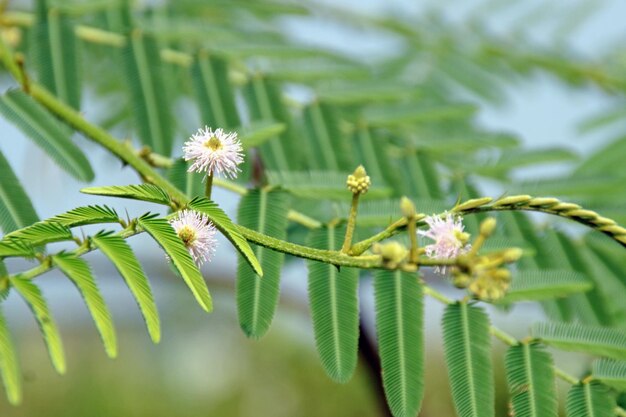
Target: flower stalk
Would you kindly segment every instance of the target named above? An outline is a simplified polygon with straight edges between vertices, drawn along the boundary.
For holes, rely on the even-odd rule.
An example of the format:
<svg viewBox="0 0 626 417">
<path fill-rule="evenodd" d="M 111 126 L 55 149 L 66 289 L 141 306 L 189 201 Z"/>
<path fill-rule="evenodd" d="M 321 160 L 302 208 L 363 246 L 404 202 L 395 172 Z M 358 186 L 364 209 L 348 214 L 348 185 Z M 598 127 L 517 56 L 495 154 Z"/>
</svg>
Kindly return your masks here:
<svg viewBox="0 0 626 417">
<path fill-rule="evenodd" d="M 353 236 L 356 225 L 356 220 L 360 195 L 367 192 L 371 183 L 370 177 L 367 174 L 365 168 L 361 165 L 359 165 L 352 174 L 348 176 L 347 183 L 347 187 L 353 193 L 344 242 L 342 246 L 341 253 L 349 253 L 352 243 Z"/>
</svg>

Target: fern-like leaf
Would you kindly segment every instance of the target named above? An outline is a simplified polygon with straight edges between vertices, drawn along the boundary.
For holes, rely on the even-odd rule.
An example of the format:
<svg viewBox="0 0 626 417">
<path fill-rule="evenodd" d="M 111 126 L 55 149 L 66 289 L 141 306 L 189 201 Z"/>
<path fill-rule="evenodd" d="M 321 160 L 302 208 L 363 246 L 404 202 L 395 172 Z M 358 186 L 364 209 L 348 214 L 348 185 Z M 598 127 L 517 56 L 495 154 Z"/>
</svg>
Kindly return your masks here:
<svg viewBox="0 0 626 417">
<path fill-rule="evenodd" d="M 394 417 L 414 416 L 420 411 L 423 394 L 424 380 L 423 291 L 416 274 L 397 271 L 380 271 L 375 274 L 374 285 L 376 312 L 376 325 L 381 362 L 383 383 L 387 401 Z"/>
<path fill-rule="evenodd" d="M 523 344 L 510 347 L 506 355 L 505 364 L 507 379 L 511 396 L 512 405 L 515 415 L 521 417 L 558 417 L 558 404 L 556 394 L 555 378 L 553 368 L 553 361 L 551 355 L 537 343 Z"/>
<path fill-rule="evenodd" d="M 7 233 L 34 223 L 39 220 L 37 215 L 29 198 L 22 187 L 20 182 L 2 153 L 0 152 L 0 182 L 0 228 Z"/>
<path fill-rule="evenodd" d="M 206 215 L 216 227 L 235 247 L 250 265 L 257 275 L 263 276 L 263 271 L 261 266 L 250 246 L 246 240 L 237 229 L 237 227 L 224 212 L 217 204 L 203 197 L 195 197 L 188 205 L 188 207 Z"/>
<path fill-rule="evenodd" d="M 626 392 L 626 361 L 619 361 L 607 359 L 601 359 L 594 361 L 592 374 L 593 378 L 601 382 L 622 392 Z"/>
<path fill-rule="evenodd" d="M 317 199 L 340 200 L 349 201 L 351 197 L 350 193 L 346 192 L 345 185 L 345 181 L 350 172 L 322 171 L 311 171 L 307 172 L 293 171 L 267 171 L 268 180 L 270 184 L 280 186 L 295 196 L 308 199 Z M 392 195 L 393 191 L 388 187 L 375 184 L 368 191 L 367 198 L 371 199 L 388 197 Z"/>
<path fill-rule="evenodd" d="M 240 123 L 235 102 L 235 95 L 228 76 L 228 66 L 226 61 L 214 56 L 210 56 L 205 52 L 202 51 L 194 61 L 191 68 L 192 79 L 203 123 L 213 127 L 232 128 L 239 125 Z"/>
<path fill-rule="evenodd" d="M 494 417 L 494 381 L 492 369 L 488 317 L 482 309 L 465 303 L 457 303 L 447 306 L 443 318 L 443 329 L 444 351 L 452 391 L 452 395 L 457 412 L 460 417 Z"/>
<path fill-rule="evenodd" d="M 47 221 L 42 221 L 22 229 L 20 229 L 6 235 L 3 239 L 16 239 L 25 241 L 32 246 L 37 246 L 53 242 L 72 240 L 73 236 L 69 228 L 59 223 Z"/>
<path fill-rule="evenodd" d="M 614 417 L 615 400 L 610 394 L 605 386 L 597 382 L 593 381 L 592 382 L 573 385 L 568 394 L 566 404 L 566 409 L 567 417 Z"/>
<path fill-rule="evenodd" d="M 115 186 L 89 187 L 81 189 L 81 193 L 114 197 L 133 199 L 151 202 L 164 205 L 171 205 L 171 200 L 168 194 L 158 186 L 150 184 L 139 184 L 137 185 Z"/>
<path fill-rule="evenodd" d="M 587 291 L 593 287 L 593 283 L 583 274 L 569 270 L 539 270 L 535 271 L 521 271 L 514 275 L 511 286 L 506 295 L 500 302 L 506 303 L 515 302 L 523 300 L 540 300 L 557 298 Z"/>
<path fill-rule="evenodd" d="M 79 147 L 70 140 L 68 130 L 63 128 L 58 120 L 54 119 L 54 117 L 27 94 L 20 90 L 11 90 L 0 98 L 0 112 L 20 129 L 27 136 L 44 151 L 63 169 L 76 178 L 82 181 L 91 181 L 94 177 L 94 173 L 89 162 Z"/>
<path fill-rule="evenodd" d="M 239 322 L 242 329 L 248 337 L 260 338 L 266 333 L 270 326 L 278 304 L 280 288 L 280 275 L 285 255 L 260 246 L 254 246 L 254 252 L 264 271 L 263 278 L 259 277 L 244 258 L 240 254 L 238 266 L 236 292 Z M 286 194 L 281 192 L 269 192 L 262 190 L 252 190 L 240 200 L 238 218 L 239 224 L 275 238 L 282 239 L 286 238 L 288 201 Z"/>
<path fill-rule="evenodd" d="M 5 319 L 0 308 L 0 375 L 4 384 L 8 400 L 11 404 L 16 405 L 21 402 L 22 395 L 21 374 L 16 354 L 11 337 L 10 332 Z"/>
<path fill-rule="evenodd" d="M 298 145 L 298 141 L 293 130 L 290 114 L 283 102 L 279 85 L 270 80 L 254 76 L 244 88 L 244 94 L 247 100 L 252 120 L 273 120 L 285 124 L 286 128 L 284 132 L 271 138 L 260 146 L 260 152 L 264 163 L 269 169 L 278 170 L 295 170 L 299 164 L 301 156 L 301 150 Z"/>
<path fill-rule="evenodd" d="M 120 219 L 116 211 L 113 209 L 106 206 L 92 205 L 87 206 L 78 207 L 67 212 L 53 217 L 47 220 L 47 221 L 61 224 L 68 227 L 76 227 L 90 224 L 113 223 L 118 223 Z"/>
<path fill-rule="evenodd" d="M 279 123 L 274 121 L 260 120 L 259 121 L 255 121 L 246 126 L 237 128 L 238 137 L 242 144 L 243 150 L 260 146 L 269 140 L 284 132 L 287 126 L 283 123 Z"/>
<path fill-rule="evenodd" d="M 138 29 L 131 33 L 123 54 L 126 67 L 126 74 L 134 110 L 133 112 L 139 136 L 142 142 L 152 148 L 155 152 L 170 156 L 173 140 L 172 129 L 172 122 L 166 95 L 166 91 L 163 87 L 162 69 L 157 42 L 151 37 L 145 35 Z"/>
<path fill-rule="evenodd" d="M 0 258 L 9 257 L 22 257 L 31 258 L 35 256 L 34 248 L 25 242 L 18 240 L 6 239 L 8 240 L 0 241 Z"/>
<path fill-rule="evenodd" d="M 138 219 L 139 226 L 152 236 L 158 244 L 162 247 L 169 257 L 198 302 L 203 309 L 208 312 L 212 311 L 212 301 L 206 283 L 187 249 L 172 227 L 166 219 L 157 218 L 153 215 L 145 215 Z"/>
<path fill-rule="evenodd" d="M 352 376 L 357 365 L 359 328 L 358 277 L 358 270 L 350 268 L 343 268 L 339 270 L 333 265 L 308 261 L 308 293 L 316 345 L 323 366 L 327 374 L 334 380 L 341 383 L 348 382 Z M 339 250 L 344 234 L 343 230 L 331 227 L 311 231 L 308 240 L 310 246 L 318 249 Z"/>
<path fill-rule="evenodd" d="M 64 351 L 59 331 L 55 322 L 50 313 L 48 305 L 39 288 L 35 284 L 28 280 L 18 277 L 14 277 L 10 279 L 11 284 L 24 300 L 33 313 L 37 321 L 45 341 L 52 364 L 56 371 L 60 374 L 64 374 L 66 370 L 66 365 Z"/>
<path fill-rule="evenodd" d="M 97 286 L 95 279 L 87 262 L 80 258 L 67 254 L 61 254 L 53 256 L 53 262 L 75 285 L 83 298 L 101 337 L 106 352 L 109 357 L 114 358 L 117 356 L 117 339 L 110 312 Z"/>
<path fill-rule="evenodd" d="M 61 100 L 75 109 L 79 109 L 81 85 L 77 66 L 76 41 L 75 29 L 70 19 L 62 14 L 57 8 L 48 8 L 45 0 L 38 0 L 38 10 L 36 22 L 32 31 L 34 36 L 32 44 L 35 52 L 34 62 L 38 72 L 39 80 L 46 88 Z"/>
<path fill-rule="evenodd" d="M 146 324 L 149 333 L 153 342 L 158 343 L 161 337 L 160 330 L 160 322 L 157 309 L 155 303 L 149 282 L 139 262 L 129 246 L 124 239 L 119 236 L 115 235 L 100 233 L 91 238 L 92 243 L 106 255 L 116 267 L 128 286 L 136 301 L 139 307 Z"/>
<path fill-rule="evenodd" d="M 533 337 L 540 339 L 545 343 L 560 349 L 575 351 L 622 360 L 626 360 L 626 332 L 616 329 L 585 325 L 577 323 L 564 323 L 553 322 L 549 323 L 536 323 L 532 328 L 531 333 Z"/>
</svg>

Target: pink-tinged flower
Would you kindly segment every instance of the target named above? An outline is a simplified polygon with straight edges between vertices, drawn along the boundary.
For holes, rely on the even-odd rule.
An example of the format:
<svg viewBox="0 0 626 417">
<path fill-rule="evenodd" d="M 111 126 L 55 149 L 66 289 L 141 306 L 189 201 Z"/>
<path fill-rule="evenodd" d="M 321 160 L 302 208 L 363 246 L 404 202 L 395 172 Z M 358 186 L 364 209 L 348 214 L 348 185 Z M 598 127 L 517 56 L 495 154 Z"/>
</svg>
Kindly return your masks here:
<svg viewBox="0 0 626 417">
<path fill-rule="evenodd" d="M 427 231 L 418 230 L 418 234 L 434 240 L 433 244 L 425 246 L 426 255 L 431 258 L 436 259 L 452 259 L 468 252 L 471 246 L 467 242 L 469 236 L 465 233 L 461 217 L 446 213 L 444 220 L 439 216 L 432 216 L 426 217 L 425 221 L 429 227 Z M 439 272 L 445 275 L 446 267 L 435 267 L 435 272 Z"/>
<path fill-rule="evenodd" d="M 231 178 L 235 178 L 239 171 L 238 165 L 243 162 L 243 149 L 236 132 L 226 133 L 221 128 L 214 131 L 206 125 L 204 129 L 200 129 L 183 145 L 184 159 L 187 161 L 193 161 L 192 165 L 189 167 L 188 172 L 196 172 L 209 174 L 214 173 L 220 175 L 224 175 Z"/>
<path fill-rule="evenodd" d="M 170 220 L 170 223 L 198 266 L 209 260 L 214 253 L 217 245 L 215 226 L 209 221 L 208 217 L 191 210 L 184 210 L 179 213 L 177 217 Z"/>
</svg>

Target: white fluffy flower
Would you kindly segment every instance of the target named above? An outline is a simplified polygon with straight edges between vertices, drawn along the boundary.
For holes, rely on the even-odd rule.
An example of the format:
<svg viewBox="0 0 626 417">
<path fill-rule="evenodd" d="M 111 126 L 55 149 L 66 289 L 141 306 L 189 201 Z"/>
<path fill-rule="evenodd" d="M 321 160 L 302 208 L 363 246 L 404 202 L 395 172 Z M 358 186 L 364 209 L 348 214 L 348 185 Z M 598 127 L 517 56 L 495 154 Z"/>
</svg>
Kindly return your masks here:
<svg viewBox="0 0 626 417">
<path fill-rule="evenodd" d="M 471 246 L 467 242 L 467 235 L 464 231 L 464 227 L 460 217 L 447 213 L 444 220 L 439 216 L 428 216 L 425 221 L 429 227 L 428 231 L 418 230 L 418 234 L 434 240 L 433 244 L 425 246 L 426 255 L 431 258 L 438 259 L 452 259 L 468 252 Z M 435 272 L 440 272 L 443 274 L 447 271 L 445 267 L 435 267 Z"/>
<path fill-rule="evenodd" d="M 238 165 L 243 161 L 242 145 L 238 139 L 236 132 L 226 133 L 221 128 L 214 131 L 208 127 L 199 129 L 183 146 L 184 158 L 187 161 L 194 161 L 187 171 L 191 172 L 197 172 L 209 174 L 214 173 L 232 178 L 236 177 L 239 171 Z"/>
<path fill-rule="evenodd" d="M 184 210 L 179 213 L 177 217 L 170 220 L 170 223 L 189 251 L 190 254 L 198 266 L 209 260 L 214 253 L 217 245 L 216 236 L 216 228 L 209 220 L 207 216 L 203 215 L 191 210 Z"/>
</svg>

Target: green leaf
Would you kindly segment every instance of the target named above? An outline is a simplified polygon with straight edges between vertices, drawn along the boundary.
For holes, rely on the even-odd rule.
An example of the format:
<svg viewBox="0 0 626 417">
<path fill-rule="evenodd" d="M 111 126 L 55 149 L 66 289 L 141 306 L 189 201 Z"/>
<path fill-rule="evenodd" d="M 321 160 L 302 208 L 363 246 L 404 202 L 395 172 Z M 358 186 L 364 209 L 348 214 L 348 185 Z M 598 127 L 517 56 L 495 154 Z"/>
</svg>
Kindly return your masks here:
<svg viewBox="0 0 626 417">
<path fill-rule="evenodd" d="M 69 228 L 61 224 L 48 221 L 42 221 L 22 229 L 17 230 L 6 235 L 3 239 L 16 239 L 25 241 L 32 246 L 37 246 L 53 242 L 72 240 L 73 236 Z"/>
<path fill-rule="evenodd" d="M 374 286 L 376 310 L 376 325 L 381 362 L 383 383 L 387 401 L 394 417 L 414 416 L 420 411 L 423 394 L 424 376 L 423 291 L 416 274 L 397 271 L 376 271 L 374 279 Z"/>
<path fill-rule="evenodd" d="M 204 194 L 204 185 L 202 182 L 202 176 L 194 172 L 188 172 L 188 168 L 192 163 L 180 158 L 174 161 L 168 172 L 168 178 L 172 184 L 187 195 L 186 196 L 190 198 Z"/>
<path fill-rule="evenodd" d="M 539 270 L 535 271 L 521 271 L 515 274 L 513 278 L 512 283 L 505 297 L 499 301 L 505 303 L 515 302 L 525 300 L 539 300 L 563 297 L 573 294 L 588 291 L 593 287 L 593 283 L 583 274 L 569 270 Z"/>
<path fill-rule="evenodd" d="M 139 226 L 152 236 L 155 240 L 165 251 L 200 305 L 204 310 L 208 312 L 212 311 L 212 300 L 205 282 L 199 270 L 185 246 L 174 230 L 166 219 L 157 218 L 153 215 L 144 215 L 138 219 Z"/>
<path fill-rule="evenodd" d="M 123 278 L 134 297 L 139 307 L 146 324 L 148 331 L 153 342 L 158 343 L 161 338 L 159 317 L 149 282 L 141 266 L 130 247 L 122 237 L 115 235 L 100 233 L 91 238 L 92 243 L 106 255 L 115 266 Z"/>
<path fill-rule="evenodd" d="M 35 256 L 35 253 L 33 247 L 22 241 L 16 240 L 8 239 L 5 241 L 0 241 L 0 257 L 22 257 L 31 258 Z"/>
<path fill-rule="evenodd" d="M 505 366 L 513 410 L 516 416 L 543 417 L 558 417 L 558 405 L 552 356 L 536 343 L 527 344 L 523 343 L 509 348 L 506 355 Z"/>
<path fill-rule="evenodd" d="M 171 152 L 173 141 L 172 122 L 165 90 L 163 84 L 162 67 L 157 42 L 152 38 L 143 34 L 139 29 L 135 29 L 130 35 L 127 45 L 124 50 L 125 71 L 133 105 L 136 125 L 140 139 L 145 144 L 151 147 L 154 152 L 168 156 Z"/>
<path fill-rule="evenodd" d="M 235 103 L 235 95 L 228 76 L 228 66 L 226 61 L 215 56 L 209 56 L 207 52 L 202 51 L 194 61 L 191 68 L 192 80 L 194 84 L 194 89 L 200 110 L 202 123 L 215 128 L 229 129 L 240 125 L 240 121 L 238 115 Z"/>
<path fill-rule="evenodd" d="M 0 178 L 3 178 L 0 182 L 0 228 L 7 233 L 34 223 L 39 220 L 31 202 L 21 185 L 20 182 L 2 153 L 0 151 Z"/>
<path fill-rule="evenodd" d="M 94 173 L 88 160 L 80 149 L 69 137 L 68 130 L 63 128 L 59 121 L 27 94 L 20 90 L 12 90 L 0 97 L 0 111 L 7 119 L 13 123 L 38 146 L 60 167 L 77 179 L 88 182 L 94 179 Z"/>
<path fill-rule="evenodd" d="M 150 184 L 140 184 L 138 185 L 115 186 L 93 187 L 84 188 L 80 190 L 83 193 L 95 195 L 133 199 L 147 201 L 168 206 L 171 204 L 171 200 L 168 194 L 158 186 Z"/>
<path fill-rule="evenodd" d="M 462 303 L 447 305 L 443 318 L 443 331 L 444 351 L 455 407 L 460 417 L 494 417 L 494 381 L 492 368 L 488 317 L 481 308 Z"/>
<path fill-rule="evenodd" d="M 248 337 L 260 338 L 266 333 L 270 326 L 278 304 L 280 289 L 280 278 L 281 270 L 284 260 L 284 254 L 259 246 L 253 246 L 256 257 L 263 269 L 264 273 L 263 278 L 259 277 L 245 259 L 240 254 L 238 265 L 236 291 L 239 322 L 242 329 Z M 281 192 L 268 192 L 262 189 L 251 191 L 240 200 L 238 215 L 239 224 L 278 239 L 285 239 L 287 227 L 288 196 Z"/>
<path fill-rule="evenodd" d="M 594 360 L 592 374 L 593 378 L 621 392 L 626 392 L 626 361 L 619 361 L 608 359 L 600 359 L 595 361 Z"/>
<path fill-rule="evenodd" d="M 0 309 L 0 374 L 5 387 L 6 394 L 9 401 L 12 405 L 16 405 L 20 403 L 22 398 L 22 393 L 21 374 L 15 350 L 7 323 Z"/>
<path fill-rule="evenodd" d="M 113 223 L 118 223 L 120 219 L 116 211 L 113 209 L 106 206 L 92 205 L 79 207 L 67 212 L 53 217 L 47 220 L 47 221 L 61 224 L 68 227 L 76 227 L 90 224 Z"/>
<path fill-rule="evenodd" d="M 396 194 L 400 194 L 432 200 L 443 200 L 443 194 L 439 180 L 440 176 L 438 173 L 431 155 L 425 152 L 419 151 L 404 151 L 401 158 L 397 160 L 395 169 L 400 169 L 402 174 L 399 181 L 395 184 L 396 190 Z"/>
<path fill-rule="evenodd" d="M 275 170 L 288 170 L 297 169 L 300 163 L 301 155 L 301 146 L 292 126 L 291 117 L 282 99 L 280 86 L 274 82 L 264 78 L 253 77 L 244 88 L 244 92 L 248 105 L 251 120 L 273 120 L 285 124 L 286 130 L 281 134 L 273 137 L 260 146 L 260 152 L 266 167 Z"/>
<path fill-rule="evenodd" d="M 313 199 L 321 199 L 340 200 L 351 201 L 352 195 L 347 189 L 345 185 L 349 172 L 320 171 L 304 171 L 300 172 L 294 171 L 271 171 L 266 171 L 269 184 L 279 186 L 295 196 L 302 198 Z M 388 187 L 378 185 L 374 184 L 369 190 L 365 197 L 371 199 L 390 197 L 392 190 Z"/>
<path fill-rule="evenodd" d="M 351 268 L 343 268 L 339 270 L 336 266 L 312 261 L 308 261 L 308 293 L 316 345 L 324 370 L 336 382 L 345 383 L 350 380 L 356 368 L 358 356 L 359 322 L 358 281 L 358 270 Z M 336 250 L 340 249 L 344 234 L 344 230 L 331 227 L 311 231 L 308 240 L 309 246 L 319 249 Z"/>
<path fill-rule="evenodd" d="M 534 323 L 531 333 L 533 337 L 540 339 L 546 344 L 550 345 L 563 350 L 574 351 L 578 351 L 590 354 L 617 359 L 626 360 L 626 332 L 616 329 L 585 325 L 577 323 L 560 323 L 553 322 L 549 323 Z"/>
<path fill-rule="evenodd" d="M 320 99 L 326 102 L 338 105 L 358 105 L 370 103 L 379 103 L 409 99 L 419 95 L 419 91 L 413 87 L 404 83 L 393 81 L 378 80 L 374 81 L 370 80 L 345 83 L 338 85 L 336 83 L 325 86 L 321 86 L 316 89 L 317 95 Z"/>
<path fill-rule="evenodd" d="M 311 168 L 315 170 L 322 170 L 337 171 L 354 169 L 355 165 L 352 160 L 348 141 L 339 126 L 339 121 L 336 115 L 337 110 L 327 104 L 315 102 L 307 106 L 303 111 L 304 126 L 307 134 L 308 142 L 311 152 L 307 160 Z"/>
<path fill-rule="evenodd" d="M 281 134 L 285 131 L 287 126 L 283 123 L 279 123 L 272 121 L 259 120 L 253 122 L 249 125 L 237 128 L 238 136 L 244 150 L 259 146 L 271 139 Z"/>
<path fill-rule="evenodd" d="M 216 227 L 235 247 L 250 265 L 257 275 L 263 276 L 263 271 L 261 266 L 250 246 L 247 241 L 238 230 L 236 225 L 232 223 L 230 219 L 214 202 L 209 200 L 204 197 L 196 197 L 188 204 L 188 208 L 198 211 L 206 215 Z"/>
<path fill-rule="evenodd" d="M 111 315 L 97 285 L 91 270 L 86 261 L 73 255 L 65 254 L 53 255 L 53 262 L 75 285 L 81 294 L 96 326 L 103 342 L 107 355 L 111 358 L 117 357 L 117 339 Z"/>
<path fill-rule="evenodd" d="M 395 127 L 397 126 L 436 121 L 444 121 L 463 120 L 468 119 L 476 113 L 477 107 L 470 104 L 431 104 L 413 101 L 404 103 L 389 105 L 390 104 L 383 105 L 379 104 L 371 105 L 364 109 L 362 118 L 367 121 L 369 127 Z"/>
<path fill-rule="evenodd" d="M 45 4 L 41 4 L 33 30 L 34 39 L 32 43 L 35 55 L 34 63 L 38 73 L 40 83 L 61 100 L 75 109 L 79 109 L 80 105 L 81 86 L 78 65 L 75 28 L 70 19 L 59 12 L 57 8 L 47 8 Z"/>
<path fill-rule="evenodd" d="M 615 400 L 604 386 L 597 382 L 593 381 L 590 383 L 585 383 L 572 386 L 568 394 L 566 404 L 567 417 L 614 417 L 614 409 L 616 405 Z"/>
<path fill-rule="evenodd" d="M 392 185 L 401 183 L 401 178 L 398 174 L 395 162 L 391 160 L 389 153 L 388 139 L 380 135 L 379 131 L 362 127 L 358 127 L 354 133 L 351 148 L 354 153 L 354 160 L 360 161 L 367 170 L 368 174 L 372 179 L 373 184 L 388 184 Z M 400 193 L 396 192 L 395 195 L 401 195 L 407 193 Z"/>
<path fill-rule="evenodd" d="M 64 351 L 60 335 L 56 323 L 51 315 L 46 301 L 38 287 L 30 281 L 19 277 L 14 277 L 10 279 L 11 284 L 24 300 L 34 314 L 44 338 L 52 364 L 56 371 L 60 374 L 64 374 L 66 370 L 66 365 Z"/>
</svg>

